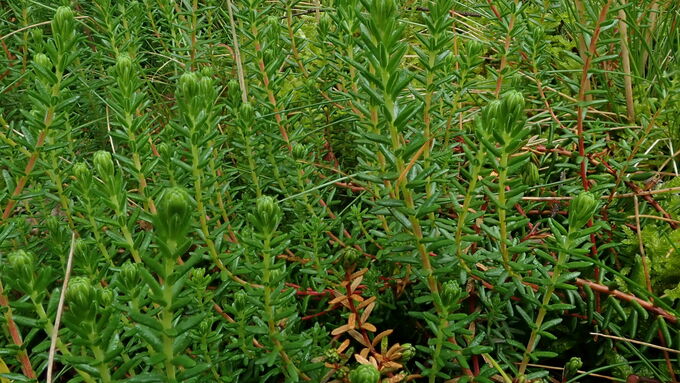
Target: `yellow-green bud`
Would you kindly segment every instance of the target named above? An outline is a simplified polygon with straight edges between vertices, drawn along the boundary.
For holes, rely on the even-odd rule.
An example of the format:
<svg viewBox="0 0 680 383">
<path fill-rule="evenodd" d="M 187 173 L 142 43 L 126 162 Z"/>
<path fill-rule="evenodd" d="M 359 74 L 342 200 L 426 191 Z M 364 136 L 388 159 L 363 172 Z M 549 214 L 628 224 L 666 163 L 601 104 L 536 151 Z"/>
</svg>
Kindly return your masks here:
<svg viewBox="0 0 680 383">
<path fill-rule="evenodd" d="M 117 78 L 117 82 L 123 94 L 128 94 L 132 91 L 131 87 L 134 73 L 134 68 L 132 59 L 126 54 L 118 55 L 115 66 L 115 74 Z"/>
<path fill-rule="evenodd" d="M 482 110 L 482 119 L 485 129 L 489 132 L 496 130 L 498 125 L 497 118 L 502 112 L 502 104 L 501 100 L 491 100 Z"/>
<path fill-rule="evenodd" d="M 413 345 L 409 343 L 404 343 L 406 344 L 401 345 L 401 356 L 400 360 L 401 362 L 405 362 L 411 359 L 416 354 L 416 350 L 414 346 Z"/>
<path fill-rule="evenodd" d="M 185 102 L 188 102 L 192 99 L 198 95 L 198 84 L 199 78 L 197 74 L 193 72 L 189 72 L 182 74 L 179 80 L 179 85 L 178 87 L 183 97 Z"/>
<path fill-rule="evenodd" d="M 200 322 L 199 327 L 199 331 L 201 335 L 205 336 L 209 335 L 212 331 L 212 324 L 213 322 L 209 319 L 205 319 Z"/>
<path fill-rule="evenodd" d="M 122 265 L 119 274 L 121 282 L 127 289 L 132 289 L 138 286 L 139 280 L 139 273 L 137 265 L 128 261 Z"/>
<path fill-rule="evenodd" d="M 88 253 L 88 249 L 87 242 L 81 238 L 78 238 L 75 243 L 74 249 L 74 253 L 76 256 L 85 258 L 86 257 Z"/>
<path fill-rule="evenodd" d="M 122 54 L 117 56 L 116 65 L 115 64 L 116 73 L 120 78 L 128 79 L 132 73 L 133 65 L 132 59 L 126 54 Z"/>
<path fill-rule="evenodd" d="M 190 227 L 192 211 L 191 200 L 188 194 L 183 188 L 177 187 L 173 187 L 166 190 L 158 204 L 157 211 L 157 228 L 158 233 L 164 241 L 172 240 L 178 242 L 182 241 L 186 235 Z"/>
<path fill-rule="evenodd" d="M 200 96 L 204 97 L 205 102 L 212 102 L 216 95 L 216 91 L 213 85 L 213 82 L 211 78 L 207 76 L 203 76 L 199 81 L 198 85 L 199 87 Z"/>
<path fill-rule="evenodd" d="M 66 299 L 72 312 L 77 313 L 76 317 L 83 320 L 89 320 L 93 318 L 96 313 L 97 292 L 89 279 L 84 277 L 75 277 L 69 282 L 66 294 Z"/>
<path fill-rule="evenodd" d="M 569 229 L 572 231 L 578 230 L 585 226 L 595 213 L 598 205 L 598 201 L 592 193 L 586 192 L 582 192 L 572 200 L 569 207 Z"/>
<path fill-rule="evenodd" d="M 227 92 L 229 99 L 231 102 L 232 107 L 238 105 L 241 100 L 241 90 L 238 81 L 232 79 L 228 82 L 227 87 Z"/>
<path fill-rule="evenodd" d="M 49 57 L 42 53 L 39 53 L 35 55 L 34 60 L 35 65 L 50 71 L 53 69 L 53 65 Z"/>
<path fill-rule="evenodd" d="M 64 41 L 70 40 L 75 37 L 75 19 L 74 14 L 70 7 L 64 6 L 60 6 L 56 11 L 54 18 L 51 24 L 53 33 L 60 39 Z"/>
<path fill-rule="evenodd" d="M 33 44 L 37 46 L 42 47 L 43 45 L 43 30 L 40 28 L 35 28 L 31 29 L 31 39 L 33 40 Z"/>
<path fill-rule="evenodd" d="M 574 376 L 577 372 L 583 365 L 583 364 L 582 360 L 578 357 L 572 357 L 567 363 L 565 366 L 564 373 L 567 378 Z"/>
<path fill-rule="evenodd" d="M 347 377 L 350 372 L 350 371 L 349 367 L 345 366 L 341 366 L 334 374 L 334 378 L 338 379 L 342 379 L 341 380 Z"/>
<path fill-rule="evenodd" d="M 114 300 L 114 294 L 112 290 L 108 288 L 105 288 L 98 290 L 98 301 L 100 306 L 104 308 L 110 307 Z"/>
<path fill-rule="evenodd" d="M 355 268 L 357 264 L 361 257 L 361 253 L 356 249 L 352 247 L 346 247 L 341 250 L 340 254 L 340 258 L 342 262 L 343 267 L 347 270 L 351 270 Z"/>
<path fill-rule="evenodd" d="M 256 208 L 254 213 L 250 215 L 251 224 L 263 235 L 271 235 L 276 229 L 281 219 L 282 213 L 278 203 L 271 196 L 261 196 L 256 201 Z"/>
<path fill-rule="evenodd" d="M 193 288 L 197 290 L 197 296 L 203 296 L 207 292 L 206 290 L 211 280 L 210 276 L 205 274 L 205 268 L 193 268 L 189 274 L 189 285 Z"/>
<path fill-rule="evenodd" d="M 255 115 L 253 107 L 250 103 L 247 102 L 242 104 L 239 108 L 239 116 L 243 123 L 245 127 L 249 127 L 253 125 L 255 119 Z"/>
<path fill-rule="evenodd" d="M 112 159 L 111 153 L 107 151 L 99 150 L 94 155 L 93 162 L 96 170 L 99 176 L 103 178 L 111 177 L 114 173 L 114 165 Z"/>
<path fill-rule="evenodd" d="M 292 154 L 294 159 L 299 160 L 304 159 L 306 156 L 307 151 L 306 146 L 300 143 L 295 143 L 293 146 L 292 150 Z"/>
<path fill-rule="evenodd" d="M 461 297 L 462 289 L 456 281 L 451 280 L 445 282 L 442 286 L 441 292 L 441 296 L 442 304 L 448 308 L 451 308 L 458 304 Z"/>
<path fill-rule="evenodd" d="M 262 217 L 266 219 L 274 218 L 280 210 L 276 201 L 272 197 L 268 196 L 263 196 L 256 199 L 256 204 L 257 214 Z"/>
<path fill-rule="evenodd" d="M 197 280 L 195 279 L 200 279 L 204 278 L 205 274 L 205 268 L 193 268 L 190 272 L 190 279 Z"/>
<path fill-rule="evenodd" d="M 234 299 L 233 306 L 236 312 L 244 313 L 248 306 L 248 298 L 247 293 L 243 290 L 239 290 L 234 294 Z"/>
<path fill-rule="evenodd" d="M 362 364 L 351 372 L 349 376 L 350 383 L 378 383 L 380 378 L 380 373 L 376 367 L 371 364 Z"/>
<path fill-rule="evenodd" d="M 8 263 L 11 269 L 11 271 L 12 279 L 17 281 L 22 290 L 30 290 L 33 283 L 35 267 L 35 258 L 32 253 L 22 250 L 18 250 L 9 254 L 8 259 Z M 30 291 L 22 291 L 27 293 Z"/>
<path fill-rule="evenodd" d="M 341 360 L 341 356 L 337 351 L 336 349 L 332 348 L 327 350 L 324 353 L 325 361 L 329 363 L 339 363 Z"/>
<path fill-rule="evenodd" d="M 82 162 L 78 162 L 73 167 L 73 173 L 79 185 L 81 185 L 84 189 L 88 189 L 90 186 L 92 181 L 92 177 L 91 172 L 88 165 Z"/>
<path fill-rule="evenodd" d="M 523 96 L 520 92 L 512 90 L 507 93 L 503 96 L 503 101 L 506 105 L 507 111 L 509 113 L 509 117 L 514 121 L 522 119 L 524 112 L 525 105 L 525 101 Z"/>
</svg>

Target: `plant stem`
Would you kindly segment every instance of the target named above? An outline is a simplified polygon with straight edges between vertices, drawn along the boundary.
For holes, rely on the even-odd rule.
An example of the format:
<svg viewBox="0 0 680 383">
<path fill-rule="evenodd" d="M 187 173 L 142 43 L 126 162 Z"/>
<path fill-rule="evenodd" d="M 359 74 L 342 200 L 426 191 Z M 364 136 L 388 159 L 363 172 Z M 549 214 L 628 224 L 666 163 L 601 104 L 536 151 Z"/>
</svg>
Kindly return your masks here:
<svg viewBox="0 0 680 383">
<path fill-rule="evenodd" d="M 519 368 L 517 377 L 518 379 L 523 376 L 526 370 L 531 354 L 534 350 L 537 344 L 537 338 L 547 312 L 547 308 L 551 300 L 561 274 L 565 265 L 569 258 L 568 252 L 572 246 L 572 229 L 570 228 L 562 248 L 559 252 L 557 261 L 554 268 L 544 295 L 528 342 Z"/>
<path fill-rule="evenodd" d="M 500 236 L 499 248 L 503 259 L 504 269 L 512 276 L 518 276 L 516 272 L 510 267 L 510 255 L 507 246 L 507 242 L 509 241 L 507 229 L 507 221 L 506 217 L 507 211 L 506 207 L 507 203 L 505 195 L 506 190 L 508 159 L 509 155 L 504 152 L 501 155 L 499 165 L 498 188 L 498 213 Z"/>
<path fill-rule="evenodd" d="M 174 272 L 175 261 L 173 256 L 166 256 L 164 261 L 165 275 L 162 288 L 164 300 L 161 317 L 161 322 L 164 331 L 162 333 L 163 340 L 164 366 L 169 383 L 173 383 L 177 382 L 176 375 L 176 369 L 173 363 L 174 355 L 173 345 L 174 337 L 169 335 L 173 330 L 174 311 L 172 310 L 173 296 L 173 285 L 168 282 Z M 168 247 L 172 254 L 176 253 L 176 244 L 169 242 Z"/>
</svg>

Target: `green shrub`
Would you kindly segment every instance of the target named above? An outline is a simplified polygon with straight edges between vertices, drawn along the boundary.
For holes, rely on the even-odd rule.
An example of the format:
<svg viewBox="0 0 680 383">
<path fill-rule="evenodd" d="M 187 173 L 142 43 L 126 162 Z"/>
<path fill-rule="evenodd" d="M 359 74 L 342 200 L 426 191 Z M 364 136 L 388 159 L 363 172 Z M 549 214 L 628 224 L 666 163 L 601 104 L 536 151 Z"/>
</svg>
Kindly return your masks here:
<svg viewBox="0 0 680 383">
<path fill-rule="evenodd" d="M 679 8 L 675 2 L 590 0 L 573 2 L 340 0 L 286 1 L 47 1 L 15 0 L 0 5 L 0 381 L 115 382 L 471 382 L 584 381 L 600 374 L 615 380 L 675 381 L 677 354 L 667 352 L 678 347 L 678 190 Z"/>
</svg>

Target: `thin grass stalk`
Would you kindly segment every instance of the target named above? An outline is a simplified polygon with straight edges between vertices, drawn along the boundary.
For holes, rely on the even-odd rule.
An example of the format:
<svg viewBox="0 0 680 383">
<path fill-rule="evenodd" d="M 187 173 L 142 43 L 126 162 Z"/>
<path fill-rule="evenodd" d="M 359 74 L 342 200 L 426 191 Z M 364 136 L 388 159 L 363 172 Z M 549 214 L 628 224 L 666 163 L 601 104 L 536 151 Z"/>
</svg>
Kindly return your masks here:
<svg viewBox="0 0 680 383">
<path fill-rule="evenodd" d="M 629 123 L 634 123 L 635 119 L 635 108 L 633 96 L 633 85 L 632 80 L 630 58 L 629 43 L 627 21 L 627 17 L 625 8 L 627 4 L 627 0 L 621 0 L 621 9 L 619 9 L 618 14 L 620 22 L 619 25 L 619 31 L 621 42 L 621 57 L 623 66 L 624 78 L 624 85 L 626 101 L 626 109 Z"/>
</svg>

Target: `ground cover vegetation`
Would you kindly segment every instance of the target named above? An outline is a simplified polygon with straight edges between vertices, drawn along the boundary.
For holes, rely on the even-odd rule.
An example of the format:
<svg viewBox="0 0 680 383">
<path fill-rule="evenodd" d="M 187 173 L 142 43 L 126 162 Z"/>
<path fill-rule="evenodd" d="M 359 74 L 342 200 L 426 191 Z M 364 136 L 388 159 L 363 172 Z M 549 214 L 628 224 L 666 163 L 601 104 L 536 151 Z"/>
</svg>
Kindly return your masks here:
<svg viewBox="0 0 680 383">
<path fill-rule="evenodd" d="M 0 382 L 99 382 L 476 382 L 675 381 L 679 371 L 680 187 L 677 156 L 680 149 L 680 3 L 672 0 L 431 0 L 205 0 L 57 1 L 9 0 L 0 3 Z"/>
</svg>

